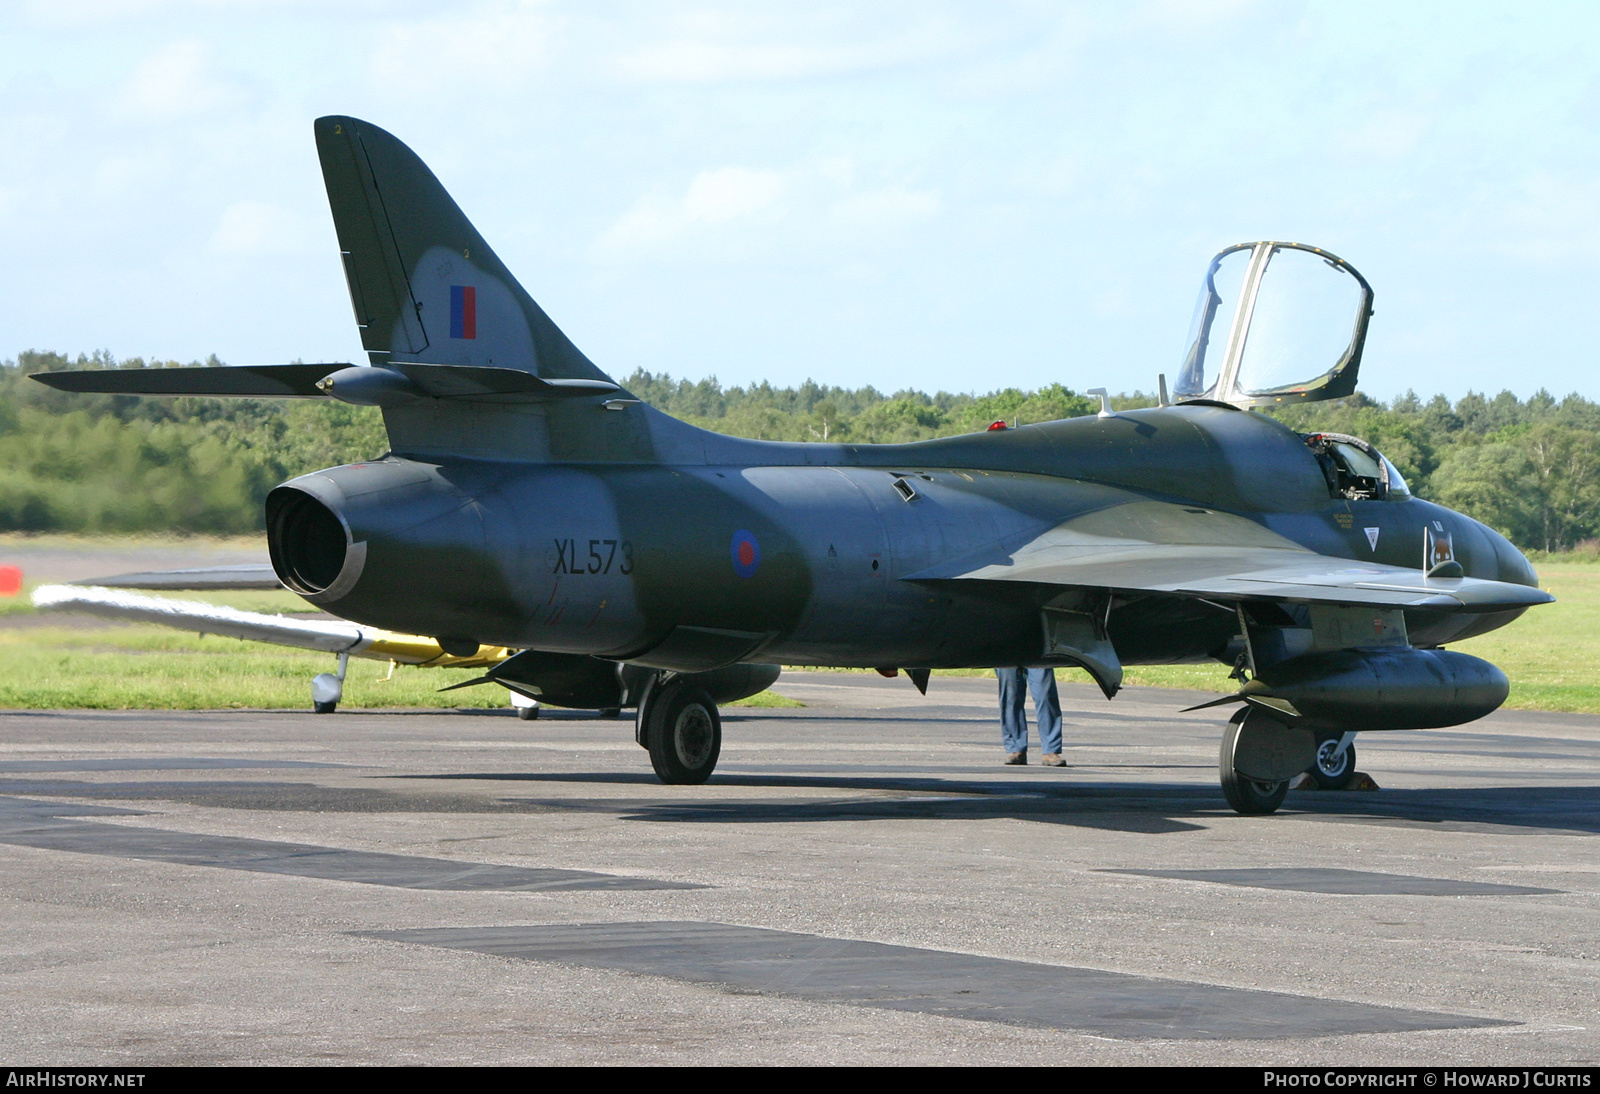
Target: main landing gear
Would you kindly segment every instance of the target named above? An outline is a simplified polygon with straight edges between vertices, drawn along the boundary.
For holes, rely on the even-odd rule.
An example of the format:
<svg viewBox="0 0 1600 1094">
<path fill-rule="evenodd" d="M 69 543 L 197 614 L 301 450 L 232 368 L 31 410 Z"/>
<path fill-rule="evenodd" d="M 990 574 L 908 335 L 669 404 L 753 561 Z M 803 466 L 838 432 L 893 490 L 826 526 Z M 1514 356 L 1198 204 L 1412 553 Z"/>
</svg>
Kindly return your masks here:
<svg viewBox="0 0 1600 1094">
<path fill-rule="evenodd" d="M 1351 786 L 1357 778 L 1355 749 L 1351 743 L 1356 733 L 1322 733 L 1286 726 L 1261 711 L 1247 706 L 1235 714 L 1223 733 L 1219 758 L 1219 776 L 1225 798 L 1238 813 L 1250 815 L 1272 814 L 1282 803 L 1292 780 L 1303 772 L 1310 775 L 1321 790 L 1343 790 Z"/>
<path fill-rule="evenodd" d="M 683 679 L 665 675 L 649 682 L 640 700 L 636 725 L 636 738 L 649 752 L 653 768 L 663 783 L 691 785 L 704 783 L 712 774 L 720 754 L 721 724 L 715 701 L 705 689 Z"/>
<path fill-rule="evenodd" d="M 1223 733 L 1219 757 L 1219 775 L 1224 796 L 1233 810 L 1246 815 L 1261 815 L 1274 813 L 1286 798 L 1290 776 L 1274 777 L 1278 773 L 1270 765 L 1250 762 L 1256 749 L 1252 748 L 1258 738 L 1272 729 L 1263 723 L 1271 722 L 1265 715 L 1247 706 L 1233 716 Z M 1240 770 L 1241 762 L 1247 770 Z"/>
<path fill-rule="evenodd" d="M 1353 773 L 1354 756 L 1344 739 L 1336 735 L 1327 751 L 1312 730 L 1287 726 L 1257 708 L 1248 705 L 1234 714 L 1223 734 L 1219 756 L 1219 773 L 1222 790 L 1230 806 L 1243 815 L 1273 814 L 1284 801 L 1291 779 L 1324 761 L 1331 765 L 1329 778 L 1348 778 L 1338 761 L 1348 756 L 1349 771 Z M 1346 744 L 1341 757 L 1338 745 Z"/>
</svg>

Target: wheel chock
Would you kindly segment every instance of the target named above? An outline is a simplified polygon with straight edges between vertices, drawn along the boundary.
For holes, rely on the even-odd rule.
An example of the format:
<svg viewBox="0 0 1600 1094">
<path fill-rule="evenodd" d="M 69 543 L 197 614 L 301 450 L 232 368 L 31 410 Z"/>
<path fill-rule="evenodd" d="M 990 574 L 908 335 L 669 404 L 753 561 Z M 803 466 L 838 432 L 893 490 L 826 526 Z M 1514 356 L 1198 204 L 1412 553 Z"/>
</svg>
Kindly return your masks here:
<svg viewBox="0 0 1600 1094">
<path fill-rule="evenodd" d="M 1357 772 L 1349 786 L 1344 788 L 1344 792 L 1355 791 L 1375 791 L 1382 788 L 1369 773 Z M 1289 785 L 1289 790 L 1310 790 L 1317 791 L 1322 789 L 1313 776 L 1308 772 L 1303 772 L 1292 779 Z"/>
</svg>

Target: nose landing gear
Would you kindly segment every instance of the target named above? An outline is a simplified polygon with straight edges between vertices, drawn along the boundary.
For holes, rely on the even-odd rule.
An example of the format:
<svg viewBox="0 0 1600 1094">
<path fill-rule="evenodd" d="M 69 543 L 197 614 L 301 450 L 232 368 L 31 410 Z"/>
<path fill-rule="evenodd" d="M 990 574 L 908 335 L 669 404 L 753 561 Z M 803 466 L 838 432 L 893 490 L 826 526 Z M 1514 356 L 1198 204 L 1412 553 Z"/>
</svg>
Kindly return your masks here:
<svg viewBox="0 0 1600 1094">
<path fill-rule="evenodd" d="M 1349 788 L 1357 778 L 1356 761 L 1356 751 L 1352 743 L 1356 733 L 1350 732 L 1343 734 L 1323 734 L 1318 736 L 1316 758 L 1308 772 L 1321 790 L 1343 790 Z"/>
</svg>

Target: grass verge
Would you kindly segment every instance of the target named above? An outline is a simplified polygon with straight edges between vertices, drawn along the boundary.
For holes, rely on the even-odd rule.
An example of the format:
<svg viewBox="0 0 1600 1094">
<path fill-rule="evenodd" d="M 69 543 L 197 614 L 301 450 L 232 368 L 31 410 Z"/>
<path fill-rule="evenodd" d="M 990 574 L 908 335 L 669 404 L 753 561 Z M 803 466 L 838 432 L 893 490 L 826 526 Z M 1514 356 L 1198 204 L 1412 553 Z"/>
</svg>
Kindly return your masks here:
<svg viewBox="0 0 1600 1094">
<path fill-rule="evenodd" d="M 25 595 L 0 601 L 0 708 L 183 709 L 300 708 L 309 706 L 309 678 L 334 667 L 332 656 L 153 627 L 92 623 L 84 627 L 9 626 L 32 612 Z M 1532 610 L 1508 627 L 1450 647 L 1499 664 L 1513 681 L 1507 708 L 1600 713 L 1600 679 L 1593 667 L 1600 662 L 1600 563 L 1552 560 L 1540 564 L 1542 583 L 1558 597 L 1557 603 Z M 475 676 L 477 671 L 396 667 L 390 679 L 388 663 L 352 660 L 345 687 L 345 704 L 360 707 L 484 708 L 508 705 L 503 690 L 489 686 L 441 694 L 437 689 Z M 1234 688 L 1221 665 L 1130 666 L 1126 684 L 1229 692 Z M 178 595 L 255 611 L 304 611 L 306 604 L 288 592 L 243 592 Z M 734 705 L 778 708 L 802 705 L 769 691 Z M 934 675 L 990 676 L 989 670 L 958 670 Z M 1081 670 L 1062 670 L 1061 679 L 1088 682 Z"/>
</svg>

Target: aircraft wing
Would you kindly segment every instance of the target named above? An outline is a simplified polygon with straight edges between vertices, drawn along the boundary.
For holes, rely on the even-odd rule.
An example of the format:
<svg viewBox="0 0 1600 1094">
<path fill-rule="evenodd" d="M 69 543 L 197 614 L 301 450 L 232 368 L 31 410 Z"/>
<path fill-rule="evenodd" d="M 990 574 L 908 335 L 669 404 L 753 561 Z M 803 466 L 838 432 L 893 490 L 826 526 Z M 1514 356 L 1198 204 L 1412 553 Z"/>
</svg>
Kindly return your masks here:
<svg viewBox="0 0 1600 1094">
<path fill-rule="evenodd" d="M 460 667 L 491 667 L 511 655 L 503 647 L 480 647 L 476 654 L 461 658 L 446 653 L 433 638 L 394 633 L 361 626 L 342 620 L 299 619 L 286 616 L 242 611 L 202 602 L 146 596 L 117 589 L 89 586 L 48 585 L 34 589 L 33 602 L 39 609 L 80 611 L 111 619 L 155 624 L 283 646 L 417 665 Z"/>
<path fill-rule="evenodd" d="M 76 586 L 162 590 L 200 590 L 215 591 L 238 590 L 276 590 L 284 588 L 271 566 L 262 563 L 132 573 L 83 580 L 67 583 Z"/>
<path fill-rule="evenodd" d="M 1511 610 L 1554 601 L 1551 595 L 1534 587 L 1485 579 L 1428 577 L 1418 570 L 1320 555 L 1243 518 L 1157 502 L 1145 501 L 1107 509 L 1056 527 L 1013 550 L 984 552 L 919 572 L 910 581 L 1019 582 L 1229 600 L 1264 600 L 1484 613 Z M 1148 538 L 1114 534 L 1119 524 L 1133 532 L 1155 533 Z M 1159 542 L 1155 537 L 1162 534 L 1186 537 L 1193 542 Z"/>
</svg>

